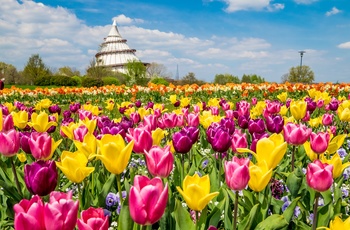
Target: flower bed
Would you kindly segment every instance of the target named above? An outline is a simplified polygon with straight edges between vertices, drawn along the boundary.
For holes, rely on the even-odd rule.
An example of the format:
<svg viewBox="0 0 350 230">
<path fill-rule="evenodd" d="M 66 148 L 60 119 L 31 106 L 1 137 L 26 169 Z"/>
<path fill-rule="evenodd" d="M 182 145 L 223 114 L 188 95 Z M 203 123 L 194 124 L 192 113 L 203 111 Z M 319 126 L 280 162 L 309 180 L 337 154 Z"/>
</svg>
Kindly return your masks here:
<svg viewBox="0 0 350 230">
<path fill-rule="evenodd" d="M 319 227 L 334 229 L 349 229 L 349 160 L 350 84 L 266 84 L 249 84 L 162 86 L 150 84 L 146 87 L 111 86 L 98 88 L 69 88 L 22 90 L 14 87 L 0 91 L 0 165 L 0 229 L 7 229 L 243 229 L 315 229 Z"/>
</svg>

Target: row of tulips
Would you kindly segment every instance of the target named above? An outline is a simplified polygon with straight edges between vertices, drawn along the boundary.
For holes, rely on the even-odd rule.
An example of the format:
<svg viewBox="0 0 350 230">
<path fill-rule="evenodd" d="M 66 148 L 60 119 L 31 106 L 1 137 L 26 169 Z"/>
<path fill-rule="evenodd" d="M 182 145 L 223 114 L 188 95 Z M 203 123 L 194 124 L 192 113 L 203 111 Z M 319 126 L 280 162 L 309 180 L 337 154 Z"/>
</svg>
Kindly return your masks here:
<svg viewBox="0 0 350 230">
<path fill-rule="evenodd" d="M 170 96 L 162 104 L 149 101 L 124 101 L 117 105 L 117 98 L 105 100 L 105 109 L 101 105 L 73 103 L 61 106 L 46 98 L 35 102 L 5 102 L 0 107 L 0 138 L 1 148 L 0 194 L 3 207 L 1 211 L 1 224 L 5 227 L 47 229 L 103 229 L 109 228 L 128 229 L 146 228 L 161 229 L 216 229 L 281 229 L 285 228 L 304 229 L 329 226 L 331 230 L 348 226 L 349 218 L 344 222 L 348 214 L 347 196 L 342 195 L 344 188 L 348 185 L 347 176 L 344 171 L 350 164 L 346 153 L 349 148 L 347 141 L 350 117 L 350 102 L 345 96 L 332 97 L 320 91 L 310 90 L 305 98 L 290 98 L 287 93 L 277 94 L 272 100 L 258 100 L 256 96 L 246 100 L 231 101 L 222 97 L 208 99 Z"/>
</svg>

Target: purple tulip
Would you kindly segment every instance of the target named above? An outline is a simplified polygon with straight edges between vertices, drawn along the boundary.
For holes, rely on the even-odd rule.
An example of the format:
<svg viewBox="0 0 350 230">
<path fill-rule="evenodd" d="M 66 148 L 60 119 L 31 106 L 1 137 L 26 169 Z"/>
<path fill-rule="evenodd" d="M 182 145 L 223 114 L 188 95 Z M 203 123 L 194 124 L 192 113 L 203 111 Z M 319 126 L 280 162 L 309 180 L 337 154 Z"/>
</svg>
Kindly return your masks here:
<svg viewBox="0 0 350 230">
<path fill-rule="evenodd" d="M 249 119 L 248 126 L 248 130 L 250 134 L 257 133 L 263 133 L 265 130 L 265 124 L 263 120 L 261 119 L 251 119 L 250 121 Z"/>
<path fill-rule="evenodd" d="M 235 123 L 233 119 L 228 118 L 224 118 L 220 120 L 219 124 L 227 130 L 230 135 L 232 135 L 234 133 L 235 129 Z"/>
<path fill-rule="evenodd" d="M 238 116 L 238 126 L 243 129 L 247 129 L 249 125 L 248 124 L 250 119 L 249 116 Z"/>
<path fill-rule="evenodd" d="M 227 151 L 231 146 L 232 142 L 232 138 L 228 131 L 222 126 L 217 123 L 212 123 L 208 128 L 206 132 L 208 141 L 211 145 L 214 151 L 222 153 Z"/>
<path fill-rule="evenodd" d="M 182 130 L 173 134 L 172 140 L 173 146 L 176 152 L 179 153 L 188 153 L 192 147 L 193 143 L 193 142 L 192 138 L 188 135 L 186 131 L 182 131 Z"/>
<path fill-rule="evenodd" d="M 48 109 L 50 113 L 58 113 L 60 116 L 61 112 L 61 108 L 56 104 L 55 105 L 51 105 Z"/>
<path fill-rule="evenodd" d="M 134 106 L 138 108 L 141 107 L 142 104 L 140 100 L 137 100 L 134 104 L 136 105 Z"/>
<path fill-rule="evenodd" d="M 72 113 L 76 113 L 81 107 L 80 103 L 73 103 L 75 104 L 71 104 L 69 107 L 69 109 Z"/>
<path fill-rule="evenodd" d="M 50 192 L 54 191 L 57 185 L 58 173 L 56 167 L 55 161 L 42 161 L 40 160 L 24 166 L 24 180 L 28 190 L 34 195 L 45 196 L 49 194 Z"/>
<path fill-rule="evenodd" d="M 280 133 L 283 129 L 284 124 L 284 120 L 281 115 L 277 114 L 278 115 L 271 115 L 266 117 L 266 127 L 269 132 L 276 133 Z"/>
</svg>

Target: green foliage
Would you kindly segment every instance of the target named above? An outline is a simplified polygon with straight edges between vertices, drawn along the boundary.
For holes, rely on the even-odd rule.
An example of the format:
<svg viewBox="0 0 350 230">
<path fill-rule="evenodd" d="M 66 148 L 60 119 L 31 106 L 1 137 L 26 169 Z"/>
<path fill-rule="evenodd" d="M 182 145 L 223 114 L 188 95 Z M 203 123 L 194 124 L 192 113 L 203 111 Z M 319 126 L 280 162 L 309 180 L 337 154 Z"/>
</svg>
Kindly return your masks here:
<svg viewBox="0 0 350 230">
<path fill-rule="evenodd" d="M 51 73 L 48 67 L 46 67 L 46 66 L 39 55 L 40 54 L 33 54 L 29 59 L 22 73 L 22 74 L 26 79 L 28 82 L 29 83 L 34 83 L 38 78 L 46 76 L 51 74 Z"/>
<path fill-rule="evenodd" d="M 127 80 L 127 85 L 135 85 L 133 84 L 141 85 L 145 86 L 148 82 L 149 79 L 146 78 L 146 67 L 142 62 L 135 60 L 131 61 L 129 61 L 126 65 L 126 70 L 127 68 L 126 75 L 125 73 Z"/>
<path fill-rule="evenodd" d="M 62 76 L 58 75 L 52 76 L 48 75 L 46 76 L 41 76 L 34 80 L 34 85 L 39 86 L 53 86 L 51 85 L 60 86 L 77 86 L 79 85 L 79 81 L 75 78 L 70 77 L 66 76 Z"/>
<path fill-rule="evenodd" d="M 114 77 L 104 77 L 103 79 L 102 77 L 103 85 L 120 85 L 120 83 L 118 79 Z"/>
<path fill-rule="evenodd" d="M 249 75 L 243 74 L 241 81 L 243 83 L 251 83 L 255 84 L 264 83 L 265 81 L 265 79 L 260 76 L 259 76 L 255 74 Z"/>
<path fill-rule="evenodd" d="M 155 84 L 168 86 L 169 84 L 170 83 L 163 78 L 159 77 L 158 77 L 156 78 L 155 78 L 151 80 L 151 83 Z"/>
<path fill-rule="evenodd" d="M 64 67 L 59 68 L 57 75 L 62 75 L 70 77 L 76 76 L 80 76 L 80 72 L 77 70 L 68 66 L 64 66 Z"/>
<path fill-rule="evenodd" d="M 81 86 L 82 82 L 82 77 L 78 76 L 74 76 L 71 78 L 78 82 L 78 85 L 76 86 Z"/>
<path fill-rule="evenodd" d="M 20 76 L 16 69 L 13 65 L 4 63 L 5 62 L 0 62 L 0 79 L 5 78 L 5 84 L 13 84 L 19 81 Z"/>
<path fill-rule="evenodd" d="M 82 86 L 85 87 L 95 87 L 93 86 L 99 87 L 103 86 L 103 81 L 100 79 L 89 77 L 84 77 L 82 81 Z"/>
<path fill-rule="evenodd" d="M 291 67 L 289 71 L 289 74 L 282 76 L 282 81 L 283 83 L 289 81 L 287 82 L 296 83 L 313 83 L 315 78 L 314 73 L 309 66 L 304 65 L 302 66 Z"/>
<path fill-rule="evenodd" d="M 234 76 L 230 74 L 216 74 L 215 76 L 214 83 L 216 84 L 220 84 L 224 85 L 228 83 L 240 83 L 240 79 L 236 76 Z"/>
</svg>

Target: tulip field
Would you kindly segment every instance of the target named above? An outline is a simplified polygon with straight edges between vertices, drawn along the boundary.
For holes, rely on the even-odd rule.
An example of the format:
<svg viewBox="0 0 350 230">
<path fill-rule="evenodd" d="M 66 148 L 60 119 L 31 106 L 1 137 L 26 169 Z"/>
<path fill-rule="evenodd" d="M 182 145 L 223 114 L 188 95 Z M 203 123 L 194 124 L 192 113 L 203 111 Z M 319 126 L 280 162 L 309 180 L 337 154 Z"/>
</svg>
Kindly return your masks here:
<svg viewBox="0 0 350 230">
<path fill-rule="evenodd" d="M 0 229 L 32 230 L 139 230 L 147 229 L 178 230 L 237 229 L 241 230 L 306 229 L 350 229 L 350 153 L 350 84 L 334 84 L 330 83 L 308 84 L 274 83 L 244 84 L 169 86 L 150 84 L 146 87 L 106 86 L 98 88 L 38 88 L 34 90 L 11 88 L 0 91 Z"/>
</svg>

